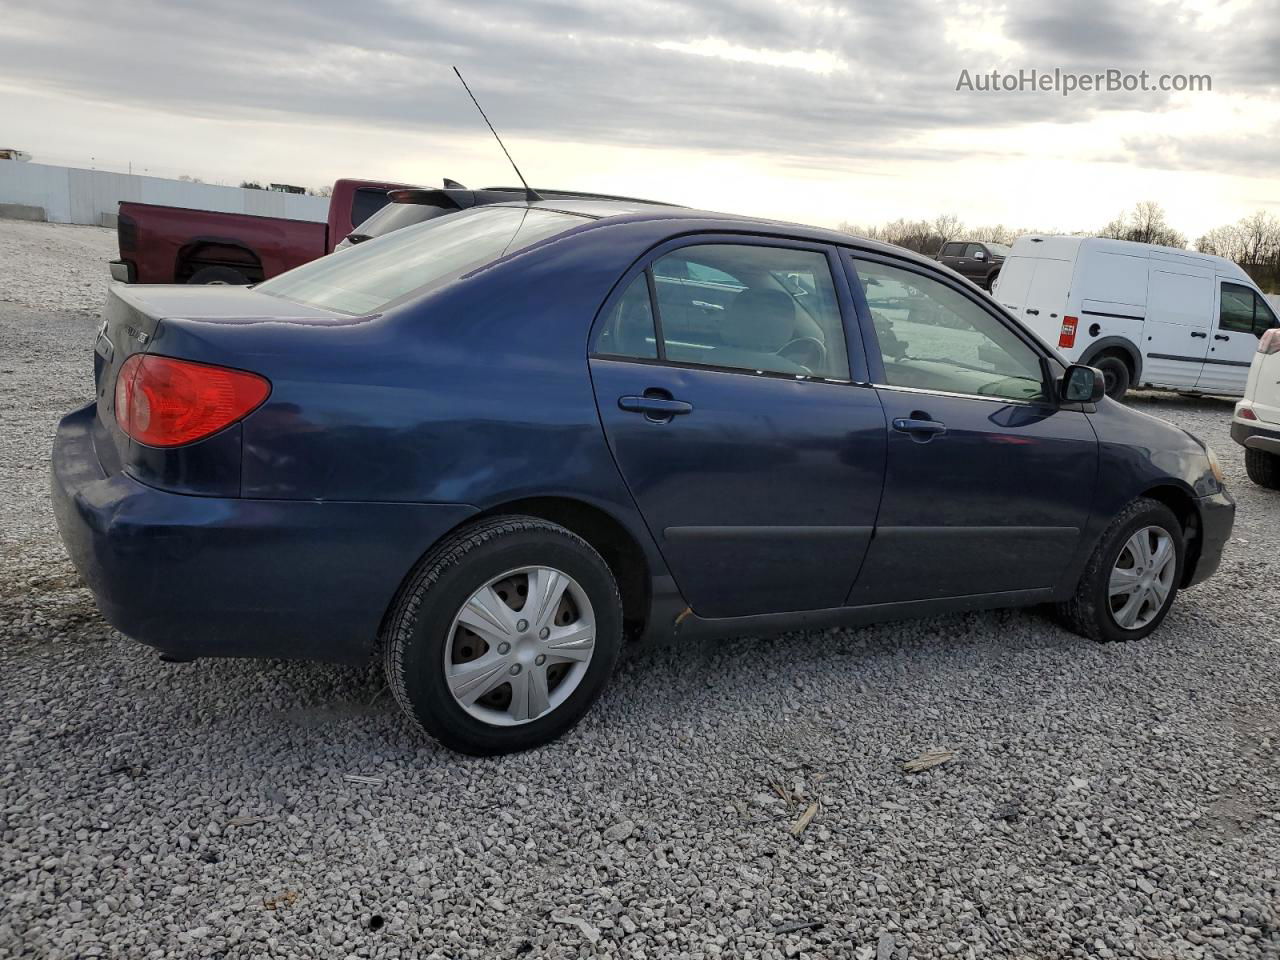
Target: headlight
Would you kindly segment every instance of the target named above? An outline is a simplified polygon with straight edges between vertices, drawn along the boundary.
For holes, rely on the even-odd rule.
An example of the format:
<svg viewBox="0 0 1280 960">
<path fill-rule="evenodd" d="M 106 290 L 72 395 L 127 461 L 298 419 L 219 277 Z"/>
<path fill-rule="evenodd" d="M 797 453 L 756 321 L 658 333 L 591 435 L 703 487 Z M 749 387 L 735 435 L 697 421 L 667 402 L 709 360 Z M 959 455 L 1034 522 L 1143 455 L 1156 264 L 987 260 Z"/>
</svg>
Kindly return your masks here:
<svg viewBox="0 0 1280 960">
<path fill-rule="evenodd" d="M 1225 481 L 1221 465 L 1217 456 L 1211 447 L 1205 444 L 1204 448 L 1210 467 L 1212 473 L 1221 488 L 1225 486 Z"/>
</svg>

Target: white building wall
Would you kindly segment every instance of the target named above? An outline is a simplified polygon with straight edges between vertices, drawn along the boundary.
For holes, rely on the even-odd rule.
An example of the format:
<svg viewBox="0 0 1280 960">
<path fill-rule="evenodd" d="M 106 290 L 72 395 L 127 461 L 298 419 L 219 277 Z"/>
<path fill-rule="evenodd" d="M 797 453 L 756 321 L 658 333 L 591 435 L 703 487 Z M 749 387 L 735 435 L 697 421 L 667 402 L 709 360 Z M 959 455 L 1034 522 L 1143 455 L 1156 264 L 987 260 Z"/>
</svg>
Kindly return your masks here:
<svg viewBox="0 0 1280 960">
<path fill-rule="evenodd" d="M 115 215 L 120 201 L 132 201 L 222 212 L 244 213 L 318 222 L 327 220 L 328 198 L 240 188 L 102 171 L 0 160 L 0 202 L 44 207 L 48 221 L 81 224 L 100 224 L 104 214 Z"/>
</svg>

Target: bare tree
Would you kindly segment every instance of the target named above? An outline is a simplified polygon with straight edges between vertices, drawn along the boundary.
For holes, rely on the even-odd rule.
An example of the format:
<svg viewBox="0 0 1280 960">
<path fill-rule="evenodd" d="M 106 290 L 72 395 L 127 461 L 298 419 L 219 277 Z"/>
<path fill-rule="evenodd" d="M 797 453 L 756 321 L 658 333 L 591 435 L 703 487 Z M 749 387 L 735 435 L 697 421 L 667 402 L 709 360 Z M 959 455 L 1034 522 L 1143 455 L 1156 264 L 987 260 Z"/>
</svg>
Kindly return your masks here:
<svg viewBox="0 0 1280 960">
<path fill-rule="evenodd" d="M 1186 248 L 1186 238 L 1168 224 L 1163 206 L 1154 201 L 1143 201 L 1136 204 L 1132 210 L 1123 212 L 1105 226 L 1099 235 L 1116 239 L 1181 248 Z"/>
</svg>

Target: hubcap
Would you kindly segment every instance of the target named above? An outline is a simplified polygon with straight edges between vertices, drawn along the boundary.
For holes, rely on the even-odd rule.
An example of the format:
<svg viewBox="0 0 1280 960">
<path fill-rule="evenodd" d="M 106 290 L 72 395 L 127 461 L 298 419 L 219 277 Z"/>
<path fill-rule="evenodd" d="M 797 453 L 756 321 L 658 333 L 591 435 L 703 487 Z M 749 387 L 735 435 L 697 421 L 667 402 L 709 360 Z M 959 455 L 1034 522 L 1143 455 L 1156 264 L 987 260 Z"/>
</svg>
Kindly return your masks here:
<svg viewBox="0 0 1280 960">
<path fill-rule="evenodd" d="M 1176 556 L 1172 539 L 1162 527 L 1148 526 L 1134 533 L 1123 546 L 1112 570 L 1109 583 L 1109 601 L 1112 617 L 1120 628 L 1135 630 L 1145 627 L 1158 615 L 1172 591 L 1176 566 Z"/>
<path fill-rule="evenodd" d="M 524 724 L 553 711 L 570 696 L 585 676 L 594 650 L 595 620 L 591 603 L 579 584 L 569 575 L 550 567 L 527 567 L 501 574 L 474 592 L 455 617 L 444 650 L 444 667 L 447 685 L 456 702 L 471 716 L 487 724 L 502 726 Z"/>
</svg>

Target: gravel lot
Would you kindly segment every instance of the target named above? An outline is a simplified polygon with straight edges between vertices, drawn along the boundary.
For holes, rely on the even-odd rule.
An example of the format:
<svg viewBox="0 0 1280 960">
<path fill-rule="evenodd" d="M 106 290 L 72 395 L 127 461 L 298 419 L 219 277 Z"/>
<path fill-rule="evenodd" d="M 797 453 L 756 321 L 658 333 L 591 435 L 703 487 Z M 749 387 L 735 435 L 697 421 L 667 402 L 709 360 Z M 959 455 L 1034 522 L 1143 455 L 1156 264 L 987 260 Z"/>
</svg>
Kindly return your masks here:
<svg viewBox="0 0 1280 960">
<path fill-rule="evenodd" d="M 106 627 L 60 550 L 47 498 L 47 454 L 58 415 L 91 396 L 91 338 L 114 240 L 109 230 L 0 221 L 0 939 L 0 957 L 771 957 L 1280 957 L 1280 722 L 1277 711 L 1280 496 L 1251 485 L 1228 433 L 1230 403 L 1151 394 L 1132 401 L 1205 437 L 1218 449 L 1239 504 L 1236 534 L 1217 579 L 1182 596 L 1160 632 L 1142 644 L 1102 646 L 1074 637 L 1032 612 L 1005 612 L 633 653 L 587 721 L 564 741 L 524 755 L 478 761 L 450 754 L 411 732 L 375 671 L 279 662 L 204 662 L 171 666 Z M 955 751 L 950 761 L 913 775 L 902 764 L 932 747 Z M 799 837 L 791 828 L 818 803 Z"/>
</svg>

